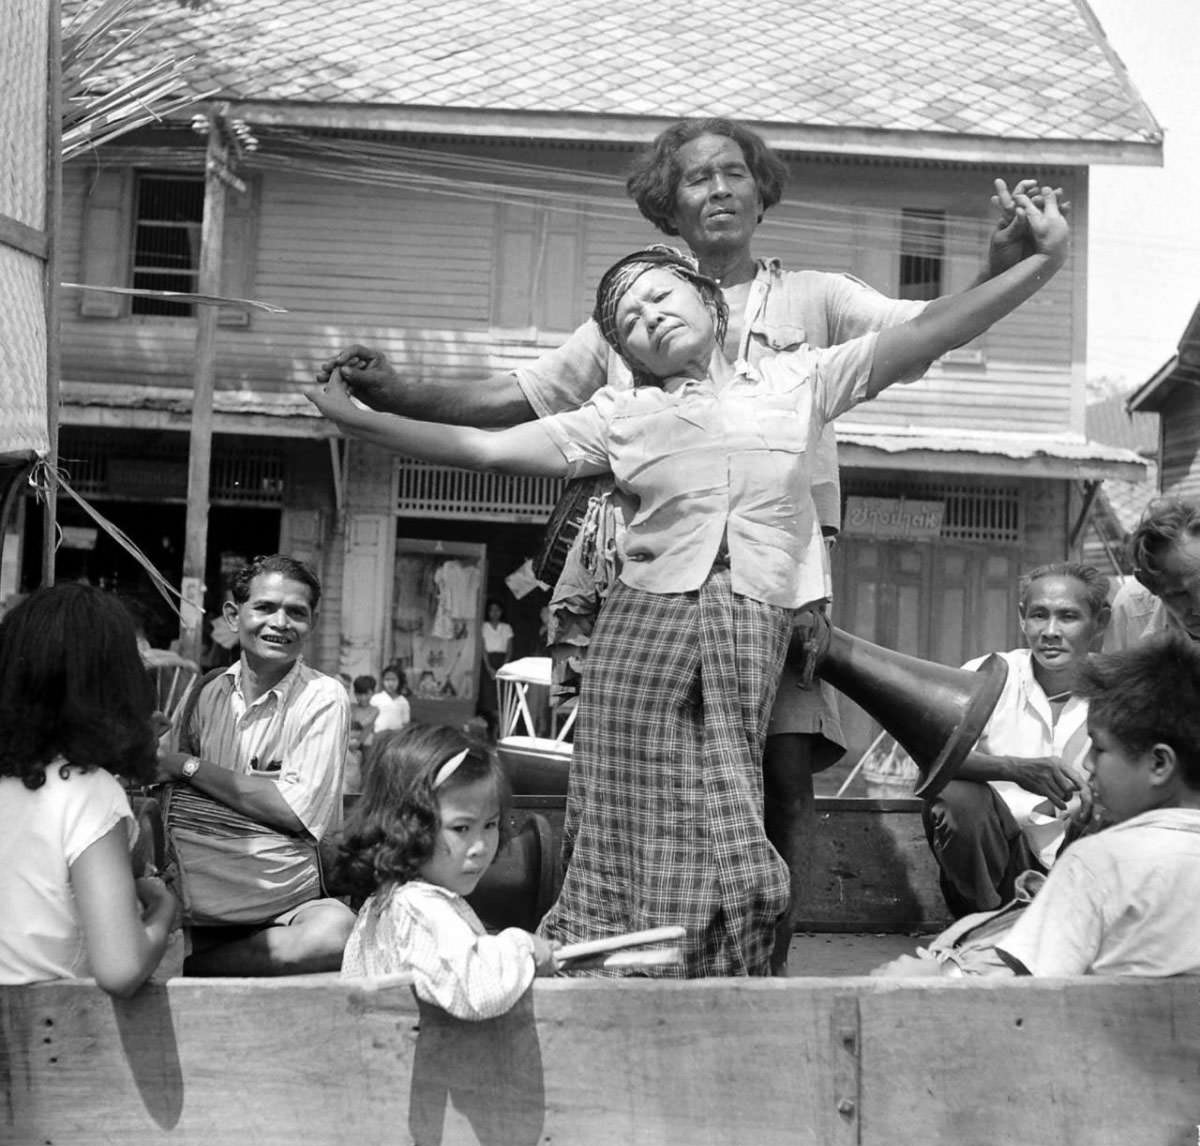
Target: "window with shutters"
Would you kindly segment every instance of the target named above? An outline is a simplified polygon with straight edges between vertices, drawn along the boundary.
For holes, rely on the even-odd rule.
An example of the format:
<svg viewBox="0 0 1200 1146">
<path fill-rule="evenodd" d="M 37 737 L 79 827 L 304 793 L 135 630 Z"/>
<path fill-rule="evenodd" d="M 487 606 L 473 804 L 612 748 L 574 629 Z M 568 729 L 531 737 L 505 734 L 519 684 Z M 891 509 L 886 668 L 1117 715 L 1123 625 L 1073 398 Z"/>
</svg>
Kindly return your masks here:
<svg viewBox="0 0 1200 1146">
<path fill-rule="evenodd" d="M 109 167 L 91 177 L 84 202 L 82 282 L 93 286 L 193 293 L 197 290 L 204 198 L 204 179 L 198 171 L 167 171 L 129 167 Z M 220 295 L 234 298 L 253 298 L 257 243 L 258 181 L 248 177 L 244 194 L 231 188 L 226 192 Z M 186 319 L 195 315 L 196 304 L 172 299 L 122 295 L 97 290 L 81 292 L 80 313 L 88 318 L 119 319 L 132 315 L 149 319 Z M 244 307 L 222 306 L 217 317 L 221 326 L 248 326 L 251 318 Z"/>
<path fill-rule="evenodd" d="M 521 204 L 502 204 L 497 207 L 497 256 L 494 264 L 491 325 L 510 336 L 532 338 L 543 332 L 568 333 L 583 321 L 587 313 L 583 297 L 584 216 L 576 211 Z"/>
</svg>

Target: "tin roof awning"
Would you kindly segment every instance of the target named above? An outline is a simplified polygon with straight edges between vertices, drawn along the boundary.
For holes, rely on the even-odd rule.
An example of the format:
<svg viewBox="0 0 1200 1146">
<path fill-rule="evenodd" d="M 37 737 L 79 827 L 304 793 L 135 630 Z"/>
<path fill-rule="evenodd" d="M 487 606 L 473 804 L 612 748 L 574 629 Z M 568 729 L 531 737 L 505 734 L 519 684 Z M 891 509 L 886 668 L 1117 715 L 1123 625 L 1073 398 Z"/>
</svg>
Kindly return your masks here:
<svg viewBox="0 0 1200 1146">
<path fill-rule="evenodd" d="M 1025 433 L 974 432 L 960 429 L 888 427 L 867 427 L 843 420 L 836 426 L 841 467 L 882 468 L 944 473 L 948 472 L 1027 477 L 1090 480 L 1114 479 L 1139 481 L 1146 475 L 1146 463 L 1135 451 L 1088 440 L 1078 435 L 1044 435 Z"/>
<path fill-rule="evenodd" d="M 62 425 L 75 426 L 190 431 L 193 393 L 190 388 L 62 381 Z M 239 391 L 217 389 L 213 399 L 213 433 L 303 438 L 316 440 L 337 438 L 337 430 L 325 420 L 302 393 L 277 391 Z"/>
</svg>

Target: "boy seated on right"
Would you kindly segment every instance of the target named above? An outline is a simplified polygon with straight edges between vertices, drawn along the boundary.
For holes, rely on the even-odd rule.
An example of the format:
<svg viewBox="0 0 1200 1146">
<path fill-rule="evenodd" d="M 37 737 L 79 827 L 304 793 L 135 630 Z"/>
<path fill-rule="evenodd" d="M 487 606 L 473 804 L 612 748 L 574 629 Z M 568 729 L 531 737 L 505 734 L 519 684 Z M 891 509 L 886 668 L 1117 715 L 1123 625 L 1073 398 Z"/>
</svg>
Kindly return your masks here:
<svg viewBox="0 0 1200 1146">
<path fill-rule="evenodd" d="M 1041 889 L 997 946 L 997 953 L 1017 973 L 1042 977 L 1090 974 L 1158 977 L 1200 972 L 1200 782 L 1200 646 L 1181 633 L 1167 633 L 1120 652 L 1093 658 L 1081 668 L 1077 694 L 1089 699 L 1088 727 L 1093 745 L 1087 763 L 1095 799 L 1111 826 L 1076 841 L 1060 855 Z"/>
</svg>

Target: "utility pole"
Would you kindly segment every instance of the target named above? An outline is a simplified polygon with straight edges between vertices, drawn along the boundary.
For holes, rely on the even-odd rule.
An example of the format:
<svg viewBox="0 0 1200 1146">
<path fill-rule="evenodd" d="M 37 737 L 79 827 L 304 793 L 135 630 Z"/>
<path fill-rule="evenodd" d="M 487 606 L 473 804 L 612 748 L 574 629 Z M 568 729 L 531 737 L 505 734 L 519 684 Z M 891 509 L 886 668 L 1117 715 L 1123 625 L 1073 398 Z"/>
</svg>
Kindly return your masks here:
<svg viewBox="0 0 1200 1146">
<path fill-rule="evenodd" d="M 181 587 L 182 599 L 179 651 L 185 657 L 198 661 L 202 647 L 210 481 L 218 306 L 198 302 L 193 374 L 193 406 L 190 436 L 184 556 Z M 195 120 L 192 127 L 207 134 L 204 201 L 197 289 L 199 295 L 216 296 L 220 294 L 226 186 L 245 189 L 232 171 L 232 158 L 240 153 L 235 134 L 226 121 L 227 104 L 210 109 L 206 117 Z"/>
<path fill-rule="evenodd" d="M 41 585 L 54 585 L 57 547 L 57 473 L 61 395 L 59 261 L 62 202 L 62 75 L 61 6 L 58 0 L 50 0 L 48 16 L 47 176 L 45 215 L 45 233 L 47 237 L 44 288 L 46 324 L 46 350 L 48 459 L 50 476 L 44 491 Z M 7 523 L 0 520 L 0 530 Z"/>
</svg>

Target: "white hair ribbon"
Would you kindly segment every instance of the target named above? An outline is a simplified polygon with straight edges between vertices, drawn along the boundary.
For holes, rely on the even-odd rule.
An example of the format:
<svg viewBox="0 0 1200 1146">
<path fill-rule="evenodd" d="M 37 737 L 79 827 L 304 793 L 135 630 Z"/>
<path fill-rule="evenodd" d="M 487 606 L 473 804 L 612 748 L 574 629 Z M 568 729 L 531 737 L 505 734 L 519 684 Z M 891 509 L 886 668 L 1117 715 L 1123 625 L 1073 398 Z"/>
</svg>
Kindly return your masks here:
<svg viewBox="0 0 1200 1146">
<path fill-rule="evenodd" d="M 448 780 L 467 758 L 470 750 L 465 748 L 462 752 L 446 760 L 439 768 L 434 778 L 433 787 L 438 788 Z"/>
</svg>

